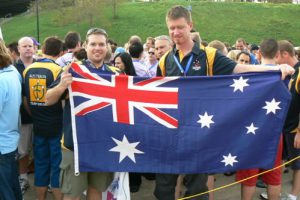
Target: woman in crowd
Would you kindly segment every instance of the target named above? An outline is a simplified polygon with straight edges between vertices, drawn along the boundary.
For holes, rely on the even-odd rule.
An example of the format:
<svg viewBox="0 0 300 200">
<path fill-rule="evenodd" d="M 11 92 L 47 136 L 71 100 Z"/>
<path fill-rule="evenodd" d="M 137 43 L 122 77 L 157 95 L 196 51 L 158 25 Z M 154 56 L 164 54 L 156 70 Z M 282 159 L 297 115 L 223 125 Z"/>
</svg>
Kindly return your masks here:
<svg viewBox="0 0 300 200">
<path fill-rule="evenodd" d="M 19 183 L 18 174 L 17 149 L 20 134 L 19 133 L 19 111 L 21 103 L 21 77 L 20 75 L 14 66 L 12 66 L 12 60 L 10 56 L 6 47 L 5 47 L 4 43 L 0 38 L 0 199 L 7 200 L 22 200 L 22 195 Z"/>
<path fill-rule="evenodd" d="M 115 67 L 119 68 L 122 71 L 127 75 L 136 76 L 136 74 L 131 57 L 128 53 L 124 52 L 117 54 L 114 59 L 114 63 Z"/>
</svg>

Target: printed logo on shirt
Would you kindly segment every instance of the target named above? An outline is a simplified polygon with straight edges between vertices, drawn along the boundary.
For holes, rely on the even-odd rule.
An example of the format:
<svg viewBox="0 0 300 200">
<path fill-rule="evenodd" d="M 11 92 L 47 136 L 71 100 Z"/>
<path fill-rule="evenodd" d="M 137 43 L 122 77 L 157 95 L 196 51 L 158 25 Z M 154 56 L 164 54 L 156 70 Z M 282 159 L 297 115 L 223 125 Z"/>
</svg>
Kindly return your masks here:
<svg viewBox="0 0 300 200">
<path fill-rule="evenodd" d="M 193 67 L 191 68 L 195 71 L 197 71 L 201 69 L 201 65 L 199 60 L 197 59 L 193 62 Z"/>
<path fill-rule="evenodd" d="M 46 79 L 38 78 L 33 78 L 29 80 L 30 94 L 30 102 L 34 102 L 45 103 L 46 85 Z"/>
</svg>

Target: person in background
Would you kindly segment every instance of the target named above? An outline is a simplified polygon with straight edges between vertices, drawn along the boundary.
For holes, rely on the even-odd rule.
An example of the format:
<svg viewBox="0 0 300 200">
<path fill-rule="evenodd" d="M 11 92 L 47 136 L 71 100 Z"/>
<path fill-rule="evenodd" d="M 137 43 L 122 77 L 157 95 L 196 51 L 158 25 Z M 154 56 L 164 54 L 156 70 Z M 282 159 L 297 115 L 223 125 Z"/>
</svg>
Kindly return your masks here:
<svg viewBox="0 0 300 200">
<path fill-rule="evenodd" d="M 249 53 L 245 51 L 240 51 L 242 52 L 238 53 L 236 58 L 237 62 L 237 63 L 242 64 L 250 64 L 250 58 L 251 60 L 250 55 Z"/>
<path fill-rule="evenodd" d="M 33 127 L 31 115 L 25 96 L 23 96 L 23 102 L 20 110 L 21 114 L 21 121 L 20 138 L 18 147 L 19 159 L 19 169 L 20 175 L 19 179 L 23 195 L 29 187 L 28 176 L 29 154 L 32 147 Z M 35 52 L 34 45 L 32 38 L 28 37 L 22 37 L 18 42 L 18 50 L 20 54 L 20 59 L 14 64 L 21 76 L 24 70 L 36 60 L 33 57 Z"/>
<path fill-rule="evenodd" d="M 13 61 L 13 64 L 17 63 L 16 62 L 19 58 L 20 54 L 18 50 L 18 44 L 17 42 L 13 42 L 9 44 L 8 43 L 7 47 L 9 51 L 11 57 Z"/>
<path fill-rule="evenodd" d="M 173 42 L 172 41 L 169 36 L 165 35 L 160 35 L 155 38 L 155 49 L 156 55 L 155 53 L 157 60 L 160 60 L 166 53 L 172 49 Z"/>
<path fill-rule="evenodd" d="M 21 76 L 12 64 L 12 61 L 8 51 L 5 46 L 3 41 L 0 41 L 0 200 L 21 200 L 23 199 L 18 177 L 18 170 L 17 149 L 20 135 L 19 130 L 19 120 L 20 114 L 19 109 L 22 101 L 21 98 Z"/>
<path fill-rule="evenodd" d="M 64 43 L 66 47 L 68 50 L 68 52 L 62 56 L 57 59 L 56 62 L 58 64 L 62 67 L 66 66 L 67 65 L 73 61 L 73 53 L 77 50 L 81 48 L 81 38 L 79 33 L 75 32 L 68 32 L 65 37 L 65 39 Z"/>
<path fill-rule="evenodd" d="M 61 147 L 60 143 L 62 134 L 62 104 L 59 102 L 51 106 L 47 106 L 45 100 L 45 94 L 47 89 L 57 77 L 61 71 L 61 67 L 54 61 L 61 55 L 63 42 L 56 37 L 48 37 L 44 42 L 42 49 L 43 57 L 25 69 L 23 73 L 23 80 L 25 94 L 32 114 L 34 134 L 33 139 L 33 147 L 35 159 L 35 166 L 34 183 L 36 187 L 37 196 L 38 200 L 45 200 L 47 195 L 47 186 L 50 184 L 52 192 L 56 200 L 62 200 L 62 195 L 59 188 L 59 175 L 60 171 L 59 167 L 61 160 Z"/>
<path fill-rule="evenodd" d="M 133 64 L 131 56 L 126 52 L 122 52 L 117 54 L 114 59 L 114 66 L 118 68 L 127 75 L 134 76 L 136 76 L 136 73 Z"/>
<path fill-rule="evenodd" d="M 217 40 L 215 40 L 211 41 L 208 45 L 208 47 L 212 47 L 217 49 L 218 50 L 224 55 L 226 56 L 228 53 L 228 51 L 225 45 L 221 41 Z"/>
</svg>

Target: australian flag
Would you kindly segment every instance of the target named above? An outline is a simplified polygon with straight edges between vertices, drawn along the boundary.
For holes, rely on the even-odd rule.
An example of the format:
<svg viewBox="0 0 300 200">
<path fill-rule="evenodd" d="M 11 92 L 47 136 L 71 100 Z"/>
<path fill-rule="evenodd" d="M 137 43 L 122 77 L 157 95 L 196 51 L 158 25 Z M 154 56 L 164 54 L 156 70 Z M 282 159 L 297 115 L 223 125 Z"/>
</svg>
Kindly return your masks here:
<svg viewBox="0 0 300 200">
<path fill-rule="evenodd" d="M 121 75 L 109 75 L 97 70 L 92 71 L 84 66 L 73 63 L 71 71 L 73 75 L 73 83 L 69 89 L 72 112 L 75 164 L 75 171 L 107 171 L 116 172 L 120 171 L 139 172 L 174 173 L 209 173 L 235 171 L 239 169 L 262 168 L 267 169 L 273 167 L 281 132 L 290 100 L 290 95 L 285 84 L 281 81 L 279 72 L 272 72 L 209 77 L 166 77 L 144 78 Z"/>
</svg>

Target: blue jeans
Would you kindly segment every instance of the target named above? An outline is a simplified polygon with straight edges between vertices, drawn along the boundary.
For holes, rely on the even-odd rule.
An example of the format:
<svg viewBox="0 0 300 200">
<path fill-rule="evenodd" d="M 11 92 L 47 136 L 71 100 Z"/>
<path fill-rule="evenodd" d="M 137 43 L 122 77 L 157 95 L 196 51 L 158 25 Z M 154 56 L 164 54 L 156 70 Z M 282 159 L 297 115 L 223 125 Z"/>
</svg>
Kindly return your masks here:
<svg viewBox="0 0 300 200">
<path fill-rule="evenodd" d="M 1 154 L 0 152 L 0 200 L 22 200 L 22 195 L 19 183 L 18 176 L 18 165 L 17 152 L 16 151 L 6 154 Z"/>
<path fill-rule="evenodd" d="M 35 186 L 42 187 L 47 187 L 50 183 L 52 188 L 59 188 L 60 165 L 62 157 L 61 150 L 61 145 L 60 141 L 62 135 L 60 134 L 53 137 L 46 137 L 34 135 L 34 140 L 33 144 L 35 161 L 35 174 L 34 178 L 35 182 Z"/>
</svg>

